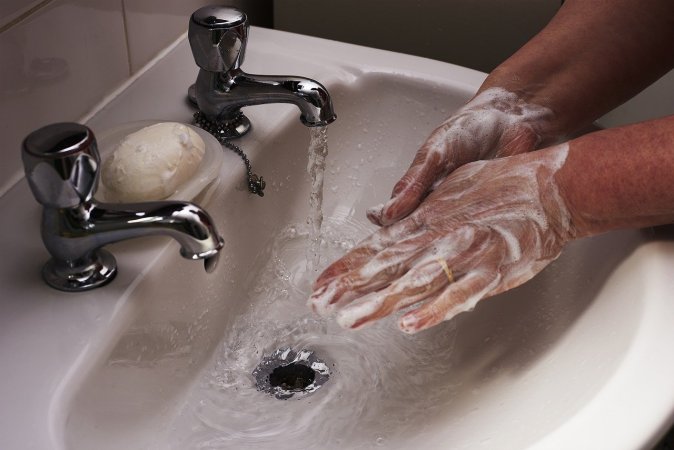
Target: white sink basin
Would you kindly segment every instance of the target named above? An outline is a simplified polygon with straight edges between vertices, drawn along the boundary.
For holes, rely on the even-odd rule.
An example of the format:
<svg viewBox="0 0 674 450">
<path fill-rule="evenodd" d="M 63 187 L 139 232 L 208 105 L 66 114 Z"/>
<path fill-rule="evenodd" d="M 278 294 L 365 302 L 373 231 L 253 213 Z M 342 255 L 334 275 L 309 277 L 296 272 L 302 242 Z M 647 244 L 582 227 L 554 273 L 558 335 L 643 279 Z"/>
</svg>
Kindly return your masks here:
<svg viewBox="0 0 674 450">
<path fill-rule="evenodd" d="M 674 411 L 674 359 L 672 352 L 674 307 L 674 243 L 661 233 L 625 231 L 577 242 L 531 283 L 480 304 L 474 311 L 417 336 L 402 335 L 390 320 L 362 331 L 346 331 L 313 315 L 305 305 L 315 273 L 307 273 L 306 260 L 309 185 L 306 169 L 309 134 L 291 105 L 269 105 L 246 109 L 255 129 L 240 143 L 268 185 L 264 199 L 252 196 L 242 188 L 243 166 L 237 156 L 227 150 L 220 186 L 206 205 L 227 242 L 218 269 L 207 275 L 200 264 L 181 259 L 176 244 L 159 238 L 111 246 L 119 261 L 120 277 L 105 289 L 79 295 L 59 293 L 42 286 L 37 274 L 46 255 L 37 235 L 38 209 L 22 184 L 2 199 L 3 206 L 22 205 L 18 217 L 3 219 L 3 229 L 21 230 L 21 221 L 31 222 L 31 243 L 12 244 L 21 255 L 12 276 L 2 276 L 9 301 L 3 307 L 0 352 L 9 375 L 0 383 L 4 400 L 24 399 L 11 414 L 1 413 L 0 448 L 127 449 L 412 448 L 449 449 L 648 448 L 670 424 Z M 325 184 L 323 266 L 374 229 L 365 219 L 365 208 L 384 200 L 425 136 L 475 91 L 484 75 L 439 62 L 260 29 L 252 29 L 245 70 L 261 73 L 291 73 L 319 79 L 331 92 L 338 119 L 328 130 L 330 151 Z M 183 97 L 196 72 L 187 43 L 183 41 L 88 121 L 95 132 L 130 120 L 155 119 L 189 121 L 192 114 Z M 252 372 L 263 357 L 282 347 L 308 348 L 329 365 L 331 377 L 315 394 L 280 401 L 256 389 Z M 32 362 L 9 359 L 17 351 L 31 356 Z"/>
</svg>

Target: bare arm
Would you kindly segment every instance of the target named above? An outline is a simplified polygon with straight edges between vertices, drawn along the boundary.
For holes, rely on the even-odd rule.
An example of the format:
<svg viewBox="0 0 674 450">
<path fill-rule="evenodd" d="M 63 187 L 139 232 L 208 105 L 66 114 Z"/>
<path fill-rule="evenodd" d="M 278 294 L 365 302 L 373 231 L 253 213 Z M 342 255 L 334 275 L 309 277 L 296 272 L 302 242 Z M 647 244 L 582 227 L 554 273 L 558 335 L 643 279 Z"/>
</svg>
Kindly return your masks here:
<svg viewBox="0 0 674 450">
<path fill-rule="evenodd" d="M 569 154 L 565 164 L 557 174 L 556 179 L 571 215 L 577 237 L 593 235 L 613 229 L 650 226 L 674 222 L 674 115 L 665 118 L 591 134 L 569 142 Z"/>
<path fill-rule="evenodd" d="M 567 0 L 550 24 L 521 49 L 489 75 L 473 100 L 437 128 L 417 152 L 410 167 L 393 189 L 391 199 L 367 212 L 371 221 L 380 225 L 391 224 L 411 213 L 435 185 L 458 167 L 471 161 L 506 156 L 531 151 L 561 140 L 628 99 L 674 67 L 674 0 Z"/>
<path fill-rule="evenodd" d="M 410 168 L 394 188 L 392 200 L 368 212 L 371 221 L 384 226 L 324 271 L 316 282 L 310 304 L 321 314 L 335 313 L 342 327 L 357 328 L 411 306 L 397 321 L 403 331 L 415 333 L 472 308 L 478 301 L 525 283 L 556 258 L 570 240 L 602 233 L 613 229 L 674 223 L 674 116 L 625 127 L 602 131 L 535 152 L 529 152 L 584 126 L 658 78 L 674 65 L 674 0 L 639 1 L 635 0 L 568 0 L 549 26 L 489 76 L 474 99 L 436 130 L 418 152 Z M 510 156 L 489 161 L 474 160 Z"/>
<path fill-rule="evenodd" d="M 577 130 L 629 99 L 674 67 L 674 1 L 668 0 L 567 0 L 548 25 L 517 52 L 493 71 L 480 88 L 480 92 L 493 87 L 500 87 L 519 94 L 524 101 L 550 108 L 555 114 L 547 138 L 553 140 Z"/>
</svg>

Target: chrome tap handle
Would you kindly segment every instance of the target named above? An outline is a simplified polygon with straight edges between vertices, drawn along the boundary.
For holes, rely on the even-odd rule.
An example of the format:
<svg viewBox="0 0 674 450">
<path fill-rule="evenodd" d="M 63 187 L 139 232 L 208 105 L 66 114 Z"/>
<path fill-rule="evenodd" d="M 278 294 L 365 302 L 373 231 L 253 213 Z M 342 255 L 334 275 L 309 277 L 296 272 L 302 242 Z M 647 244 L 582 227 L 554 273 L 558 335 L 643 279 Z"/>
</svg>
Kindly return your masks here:
<svg viewBox="0 0 674 450">
<path fill-rule="evenodd" d="M 72 208 L 91 200 L 98 185 L 100 159 L 94 135 L 86 126 L 75 123 L 56 123 L 41 128 L 31 133 L 24 139 L 22 147 L 22 157 L 26 176 L 36 200 L 44 206 L 54 208 Z"/>
<path fill-rule="evenodd" d="M 222 6 L 205 6 L 195 11 L 192 15 L 189 23 L 188 34 L 189 41 L 196 63 L 201 69 L 211 72 L 227 72 L 239 68 L 243 62 L 248 36 L 249 25 L 246 14 L 236 9 Z"/>
<path fill-rule="evenodd" d="M 44 244 L 52 258 L 43 266 L 42 275 L 47 284 L 62 291 L 82 291 L 105 285 L 115 277 L 117 268 L 114 256 L 101 247 L 121 240 L 157 234 L 170 236 L 181 244 L 181 256 L 190 259 L 204 259 L 207 271 L 214 269 L 218 253 L 224 244 L 208 214 L 198 206 L 188 202 L 173 201 L 120 204 L 99 203 L 93 198 L 99 183 L 101 161 L 93 132 L 85 126 L 75 123 L 57 123 L 35 130 L 24 139 L 21 152 L 27 179 L 37 201 L 43 205 L 41 233 Z"/>
<path fill-rule="evenodd" d="M 188 36 L 194 59 L 200 69 L 195 83 L 188 88 L 188 99 L 197 106 L 200 112 L 198 123 L 207 124 L 206 130 L 215 130 L 215 137 L 222 141 L 244 136 L 251 128 L 251 123 L 241 110 L 242 107 L 272 103 L 293 103 L 301 110 L 301 122 L 307 126 L 325 126 L 336 119 L 328 91 L 317 81 L 304 77 L 277 75 L 256 75 L 247 73 L 241 69 L 246 48 L 249 27 L 246 15 L 236 9 L 219 6 L 206 6 L 195 11 L 190 18 Z"/>
</svg>

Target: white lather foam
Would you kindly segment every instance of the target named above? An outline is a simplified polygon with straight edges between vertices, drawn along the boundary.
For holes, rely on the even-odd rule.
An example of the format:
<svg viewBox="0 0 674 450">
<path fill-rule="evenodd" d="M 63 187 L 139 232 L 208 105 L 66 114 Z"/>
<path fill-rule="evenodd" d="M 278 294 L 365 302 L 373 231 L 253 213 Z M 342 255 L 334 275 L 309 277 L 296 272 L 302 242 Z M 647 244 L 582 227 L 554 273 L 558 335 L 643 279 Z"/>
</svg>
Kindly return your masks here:
<svg viewBox="0 0 674 450">
<path fill-rule="evenodd" d="M 519 126 L 529 128 L 537 138 L 536 146 L 541 142 L 553 115 L 553 111 L 540 105 L 529 104 L 520 99 L 518 95 L 503 88 L 496 87 L 485 90 L 475 97 L 439 126 L 423 146 L 433 160 L 440 159 L 447 170 L 453 169 L 458 162 L 475 161 L 497 156 L 497 140 L 503 135 Z M 367 211 L 370 217 L 381 218 L 386 208 L 396 200 L 392 199 L 387 202 L 372 207 Z M 477 154 L 448 154 L 458 148 L 476 150 Z M 433 182 L 433 188 L 445 178 L 444 174 Z"/>
<path fill-rule="evenodd" d="M 505 254 L 501 263 L 509 268 L 507 273 L 481 273 L 479 268 L 464 275 L 468 278 L 478 276 L 490 280 L 484 288 L 470 295 L 460 304 L 449 310 L 444 319 L 449 319 L 462 312 L 472 310 L 479 301 L 504 283 L 522 282 L 532 277 L 547 263 L 558 255 L 544 255 L 544 236 L 551 232 L 540 195 L 543 189 L 549 194 L 546 199 L 555 201 L 554 210 L 561 216 L 554 218 L 566 227 L 570 222 L 569 213 L 554 181 L 554 175 L 565 163 L 568 153 L 568 144 L 561 144 L 544 152 L 533 154 L 520 165 L 505 165 L 505 161 L 489 163 L 481 162 L 470 164 L 456 174 L 461 179 L 464 171 L 474 176 L 492 164 L 503 164 L 505 168 L 487 182 L 518 187 L 519 195 L 507 198 L 499 210 L 498 203 L 490 210 L 490 214 L 462 225 L 455 232 L 434 241 L 423 254 L 416 256 L 417 267 L 439 258 L 447 258 L 465 251 L 477 237 L 475 230 L 491 230 L 492 234 L 484 244 L 484 248 L 505 244 Z M 344 327 L 351 327 L 363 318 L 374 314 L 381 306 L 385 298 L 385 291 L 368 294 L 343 307 L 338 313 L 337 322 Z M 526 233 L 534 233 L 525 252 L 517 234 L 521 227 L 532 228 Z M 414 332 L 413 319 L 408 316 L 400 325 L 404 332 Z M 373 276 L 386 265 L 370 264 L 366 271 L 368 276 Z M 470 216 L 470 205 L 459 204 L 457 214 Z M 402 277 L 394 282 L 396 292 L 405 289 L 401 282 L 407 281 Z M 334 281 L 321 298 L 329 297 L 334 288 Z M 546 186 L 540 186 L 539 177 L 543 171 L 548 175 L 543 178 Z M 464 195 L 482 185 L 468 185 Z M 433 194 L 437 196 L 443 196 L 441 189 Z M 449 198 L 454 198 L 452 190 L 448 190 Z M 518 227 L 509 229 L 509 224 Z M 452 212 L 448 216 L 452 221 Z M 446 289 L 452 289 L 450 284 Z"/>
<path fill-rule="evenodd" d="M 519 165 L 507 165 L 502 173 L 495 173 L 489 183 L 502 184 L 512 196 L 505 199 L 501 208 L 494 204 L 487 215 L 479 214 L 472 222 L 459 226 L 464 229 L 493 231 L 486 244 L 493 239 L 501 239 L 492 243 L 504 247 L 503 265 L 507 266 L 507 274 L 495 273 L 492 281 L 479 292 L 471 294 L 465 301 L 448 311 L 445 320 L 461 312 L 473 309 L 477 302 L 502 285 L 507 286 L 527 280 L 557 255 L 543 255 L 545 239 L 540 238 L 551 231 L 540 196 L 543 187 L 548 194 L 547 201 L 556 201 L 556 219 L 565 227 L 570 223 L 569 214 L 554 181 L 554 175 L 565 163 L 568 153 L 568 144 L 562 144 L 530 158 Z M 436 156 L 451 168 L 453 161 L 474 161 L 458 169 L 450 175 L 452 185 L 462 188 L 447 191 L 445 198 L 436 197 L 448 203 L 457 204 L 460 211 L 449 211 L 447 217 L 461 222 L 461 217 L 471 217 L 471 204 L 461 204 L 461 198 L 477 187 L 471 181 L 494 163 L 483 160 L 498 155 L 498 140 L 507 133 L 520 127 L 528 127 L 540 143 L 553 114 L 551 110 L 539 105 L 526 104 L 517 94 L 501 88 L 490 88 L 479 94 L 436 129 L 425 145 L 430 156 Z M 350 327 L 361 319 L 376 312 L 384 300 L 383 293 L 374 292 L 339 308 L 338 321 L 342 326 Z M 448 242 L 445 238 L 436 240 L 425 254 L 415 255 L 417 266 L 433 258 L 450 258 L 457 253 L 456 242 Z M 333 308 L 325 308 L 339 281 L 335 280 L 313 301 L 323 313 L 334 312 Z M 522 247 L 517 233 L 522 227 L 531 228 L 532 232 L 526 252 Z M 362 274 L 372 278 L 387 265 L 369 263 Z M 367 213 L 378 218 L 395 199 L 372 208 Z M 448 152 L 466 148 L 478 150 L 478 154 L 448 154 Z M 435 182 L 433 195 L 441 197 L 443 176 Z M 539 186 L 538 175 L 547 171 L 546 186 Z M 407 324 L 399 323 L 405 332 L 413 332 L 407 315 Z M 386 246 L 376 234 L 369 242 Z M 465 275 L 466 279 L 477 276 L 479 272 L 473 271 Z M 401 278 L 394 281 L 397 289 L 402 289 Z M 451 145 L 458 142 L 472 145 Z M 517 229 L 509 228 L 512 223 Z"/>
<path fill-rule="evenodd" d="M 553 113 L 550 109 L 539 105 L 525 103 L 514 93 L 497 87 L 485 90 L 460 109 L 438 128 L 444 128 L 443 132 L 432 135 L 430 139 L 430 150 L 442 153 L 446 151 L 448 142 L 472 142 L 472 148 L 479 148 L 488 149 L 506 131 L 520 125 L 528 126 L 540 139 Z M 472 156 L 473 160 L 486 158 L 494 155 L 487 153 Z"/>
</svg>

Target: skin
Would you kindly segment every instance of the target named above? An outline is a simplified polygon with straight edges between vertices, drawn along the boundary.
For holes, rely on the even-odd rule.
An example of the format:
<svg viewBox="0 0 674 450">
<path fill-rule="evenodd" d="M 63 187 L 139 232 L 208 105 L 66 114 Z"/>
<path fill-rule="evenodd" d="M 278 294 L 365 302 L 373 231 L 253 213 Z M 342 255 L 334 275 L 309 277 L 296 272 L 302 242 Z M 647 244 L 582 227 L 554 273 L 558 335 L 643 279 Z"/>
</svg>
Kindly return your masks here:
<svg viewBox="0 0 674 450">
<path fill-rule="evenodd" d="M 398 325 L 405 332 L 414 333 L 435 325 L 473 307 L 481 299 L 498 294 L 526 282 L 557 257 L 569 241 L 619 228 L 648 226 L 674 222 L 674 191 L 671 180 L 674 169 L 674 116 L 665 119 L 595 133 L 536 152 L 464 165 L 448 176 L 411 215 L 391 225 L 383 227 L 325 270 L 316 282 L 310 303 L 315 310 L 325 316 L 336 312 L 338 322 L 346 328 L 359 328 L 407 307 L 417 306 L 399 319 Z M 446 268 L 451 268 L 452 276 L 447 275 Z"/>
<path fill-rule="evenodd" d="M 570 143 L 571 150 L 566 163 L 555 177 L 572 216 L 577 237 L 591 236 L 615 229 L 635 228 L 674 223 L 674 123 L 674 115 L 665 118 L 587 135 Z"/>
<path fill-rule="evenodd" d="M 501 137 L 487 153 L 491 157 L 527 152 L 564 140 L 568 136 L 589 126 L 591 122 L 630 98 L 674 67 L 674 2 L 667 0 L 651 0 L 646 9 L 639 0 L 567 0 L 553 19 L 540 33 L 492 72 L 477 92 L 476 96 L 492 88 L 499 88 L 516 94 L 519 99 L 511 108 L 526 105 L 547 109 L 549 113 L 533 128 L 525 122 L 512 122 L 501 129 Z M 397 221 L 415 209 L 435 184 L 458 166 L 484 157 L 483 143 L 478 140 L 474 142 L 447 140 L 438 145 L 447 126 L 445 121 L 429 138 L 417 153 L 409 169 L 393 188 L 391 201 L 368 212 L 368 217 L 374 224 L 385 225 Z M 441 161 L 435 156 L 439 145 L 449 156 Z"/>
<path fill-rule="evenodd" d="M 336 314 L 340 325 L 355 329 L 405 308 L 412 307 L 397 322 L 402 331 L 415 333 L 472 308 L 480 300 L 524 283 L 557 257 L 569 241 L 619 228 L 648 226 L 674 222 L 674 116 L 592 134 L 557 145 L 553 145 L 638 92 L 674 66 L 674 2 L 667 0 L 649 2 L 648 9 L 636 0 L 590 1 L 567 0 L 549 26 L 489 75 L 473 100 L 437 128 L 417 153 L 409 169 L 395 186 L 390 201 L 368 211 L 369 219 L 383 227 L 326 269 L 316 282 L 310 304 L 321 315 Z"/>
<path fill-rule="evenodd" d="M 326 270 L 316 284 L 318 288 L 312 300 L 314 308 L 323 315 L 337 312 L 337 320 L 344 327 L 357 328 L 406 307 L 429 300 L 414 311 L 403 316 L 399 324 L 404 331 L 415 332 L 471 308 L 483 297 L 496 294 L 525 282 L 559 254 L 571 231 L 566 210 L 551 176 L 559 170 L 569 151 L 564 144 L 532 157 L 528 154 L 518 157 L 476 162 L 462 166 L 445 179 L 412 214 L 398 222 L 380 230 Z"/>
<path fill-rule="evenodd" d="M 544 140 L 544 144 L 568 135 L 585 127 L 597 118 L 634 96 L 674 67 L 674 2 L 667 0 L 649 1 L 647 7 L 638 0 L 566 0 L 558 13 L 542 31 L 491 73 L 481 87 L 480 91 L 496 86 L 519 93 L 524 101 L 545 106 L 554 111 L 556 117 Z"/>
<path fill-rule="evenodd" d="M 482 91 L 467 104 L 437 128 L 420 148 L 410 168 L 394 187 L 392 197 L 388 203 L 369 209 L 367 215 L 372 222 L 379 225 L 391 224 L 413 211 L 421 202 L 432 187 L 461 165 L 478 160 L 513 155 L 533 150 L 542 139 L 542 135 L 553 117 L 552 111 L 539 105 L 529 104 L 520 99 L 518 95 L 501 88 L 491 88 Z"/>
</svg>

